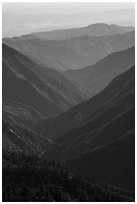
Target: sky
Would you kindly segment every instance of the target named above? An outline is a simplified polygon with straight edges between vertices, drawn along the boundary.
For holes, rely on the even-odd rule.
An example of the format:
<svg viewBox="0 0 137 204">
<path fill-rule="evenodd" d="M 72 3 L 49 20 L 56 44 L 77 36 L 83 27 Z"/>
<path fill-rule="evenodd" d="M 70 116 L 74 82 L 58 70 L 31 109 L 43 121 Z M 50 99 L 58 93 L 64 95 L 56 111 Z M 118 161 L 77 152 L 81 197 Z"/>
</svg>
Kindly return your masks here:
<svg viewBox="0 0 137 204">
<path fill-rule="evenodd" d="M 3 3 L 3 12 L 14 13 L 33 14 L 53 13 L 63 13 L 67 14 L 79 12 L 85 12 L 94 11 L 94 12 L 98 11 L 115 10 L 120 9 L 118 10 L 125 9 L 134 9 L 134 3 L 122 2 L 123 3 L 117 2 L 107 2 L 103 3 L 97 2 L 98 3 L 88 2 L 85 3 L 81 2 L 77 3 L 73 2 L 67 2 L 61 3 L 63 2 L 55 3 L 27 3 L 23 2 L 25 3 Z"/>
<path fill-rule="evenodd" d="M 97 3 L 89 2 L 67 2 L 61 3 L 63 2 L 41 3 L 29 3 L 23 2 L 25 3 L 2 3 L 2 36 L 5 37 L 12 37 L 30 33 L 35 32 L 48 31 L 58 29 L 62 29 L 85 26 L 96 23 L 104 23 L 121 25 L 128 26 L 134 26 L 135 17 L 134 14 L 135 7 L 134 3 L 122 2 L 123 3 L 117 2 L 95 2 Z"/>
</svg>

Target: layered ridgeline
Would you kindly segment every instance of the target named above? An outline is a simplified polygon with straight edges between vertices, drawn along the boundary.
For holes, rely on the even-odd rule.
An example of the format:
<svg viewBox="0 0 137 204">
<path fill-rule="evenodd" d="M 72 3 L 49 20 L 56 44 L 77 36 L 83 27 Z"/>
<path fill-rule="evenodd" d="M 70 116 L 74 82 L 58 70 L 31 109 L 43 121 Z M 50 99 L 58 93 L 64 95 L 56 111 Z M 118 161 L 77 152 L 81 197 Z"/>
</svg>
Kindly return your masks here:
<svg viewBox="0 0 137 204">
<path fill-rule="evenodd" d="M 33 128 L 34 126 L 35 125 L 43 120 L 47 119 L 47 117 L 43 114 L 38 111 L 30 106 L 23 104 L 7 98 L 3 97 L 2 112 L 2 116 L 6 121 L 11 122 L 14 124 L 19 124 L 20 126 L 24 126 L 28 127 Z"/>
<path fill-rule="evenodd" d="M 115 86 L 114 87 L 109 85 L 103 90 L 99 93 L 90 99 L 74 107 L 62 114 L 58 117 L 44 121 L 43 121 L 37 125 L 35 129 L 39 132 L 53 139 L 54 140 L 65 133 L 66 133 L 75 127 L 79 126 L 87 116 L 88 115 L 90 115 L 97 107 L 101 107 L 102 105 L 108 101 L 112 100 L 113 97 L 117 94 L 118 94 L 122 87 L 121 88 L 119 84 L 114 83 Z M 115 79 L 112 81 L 116 81 Z M 54 125 L 54 129 L 52 128 Z M 126 83 L 125 80 L 124 83 Z"/>
<path fill-rule="evenodd" d="M 2 35 L 5 37 L 19 36 L 23 34 L 27 34 L 33 32 L 43 32 L 43 33 L 50 30 L 60 29 L 64 29 L 73 28 L 90 25 L 97 22 L 105 22 L 111 24 L 123 25 L 125 26 L 129 25 L 134 26 L 135 22 L 135 13 L 134 9 L 117 9 L 119 10 L 114 10 L 99 12 L 101 11 L 83 12 L 79 12 L 71 14 L 53 13 L 44 13 L 41 15 L 32 15 L 25 13 L 25 16 L 24 14 L 20 12 L 16 13 L 3 13 L 3 17 L 2 20 L 3 24 Z M 111 25 L 112 31 L 114 26 L 119 31 L 123 30 L 125 29 L 121 29 L 121 26 Z M 59 37 L 57 32 L 55 30 L 55 34 Z M 47 34 L 47 37 L 50 38 L 49 34 Z M 50 33 L 53 38 L 55 36 Z M 92 26 L 93 29 L 96 26 Z M 105 25 L 104 23 L 100 23 L 104 25 Z M 61 33 L 63 32 L 59 33 L 62 37 Z M 107 29 L 107 25 L 106 25 L 106 29 Z M 34 25 L 36 26 L 31 26 Z M 72 30 L 73 33 L 73 29 Z"/>
<path fill-rule="evenodd" d="M 119 76 L 114 80 L 110 84 L 106 89 L 97 96 L 82 104 L 83 107 L 86 102 L 88 106 L 83 108 L 86 116 L 80 124 L 78 128 L 60 138 L 56 140 L 55 145 L 58 145 L 58 153 L 63 150 L 62 158 L 60 154 L 59 155 L 60 159 L 66 157 L 66 152 L 68 151 L 67 155 L 68 159 L 73 150 L 73 159 L 66 160 L 66 165 L 72 170 L 68 172 L 67 168 L 60 164 L 56 164 L 54 161 L 49 162 L 43 157 L 33 156 L 29 154 L 35 153 L 38 155 L 43 152 L 43 156 L 44 156 L 44 150 L 51 147 L 47 139 L 33 133 L 27 130 L 20 128 L 15 125 L 13 126 L 4 121 L 3 124 L 3 180 L 3 201 L 25 201 L 49 201 L 90 201 L 100 202 L 107 201 L 134 201 L 134 192 L 129 191 L 134 189 L 134 126 L 132 110 L 134 109 L 134 77 L 135 71 L 133 66 L 129 71 Z M 83 153 L 75 154 L 79 146 L 83 146 Z M 52 150 L 55 155 L 55 148 L 53 148 L 46 153 L 46 158 L 48 158 Z M 118 188 L 101 182 L 101 181 L 115 184 Z M 86 129 L 85 136 L 81 131 L 85 125 Z M 11 149 L 14 153 L 7 154 Z M 73 172 L 72 169 L 78 171 L 78 174 Z M 118 187 L 126 188 L 128 190 L 124 190 Z M 73 131 L 77 131 L 74 137 Z M 80 176 L 80 174 L 86 174 L 86 176 Z M 22 154 L 19 154 L 23 152 L 29 155 Z M 103 105 L 100 103 L 101 97 Z M 94 124 L 94 120 L 99 122 Z M 61 149 L 64 145 L 65 150 Z M 105 121 L 101 119 L 102 115 Z M 89 104 L 93 104 L 89 108 Z M 105 122 L 110 118 L 109 122 Z M 90 175 L 90 179 L 86 177 Z M 77 129 L 79 132 L 79 137 L 78 134 Z M 92 135 L 96 132 L 96 135 Z M 96 130 L 96 125 L 98 126 Z"/>
<path fill-rule="evenodd" d="M 128 32 L 134 31 L 135 28 L 131 26 L 120 26 L 112 24 L 109 25 L 104 23 L 96 23 L 98 24 L 93 24 L 85 27 L 75 28 L 66 29 L 60 30 L 56 30 L 44 32 L 35 32 L 30 35 L 33 36 L 43 39 L 48 40 L 61 40 L 74 37 L 82 36 L 86 35 L 91 36 L 99 36 L 121 34 Z M 25 35 L 28 36 L 29 38 L 29 35 Z"/>
<path fill-rule="evenodd" d="M 54 159 L 57 161 L 65 161 L 71 169 L 75 169 L 80 173 L 93 177 L 101 181 L 109 183 L 127 189 L 134 190 L 134 143 L 134 133 L 135 123 L 134 125 L 135 115 L 135 70 L 134 65 L 132 68 L 116 77 L 102 92 L 85 102 L 71 109 L 48 123 L 45 123 L 48 127 L 43 134 L 44 135 L 53 139 L 54 141 L 50 149 L 46 153 L 47 159 Z M 38 128 L 42 129 L 42 125 Z M 43 126 L 45 130 L 44 124 Z"/>
<path fill-rule="evenodd" d="M 3 50 L 2 62 L 3 70 L 2 74 L 3 80 L 3 101 L 4 97 L 24 105 L 32 106 L 31 107 L 47 117 L 51 117 L 55 116 L 73 106 L 83 101 L 87 97 L 85 93 L 80 90 L 77 86 L 65 77 L 60 73 L 47 67 L 40 66 L 25 56 L 14 49 L 4 44 L 3 43 L 2 52 Z"/>
<path fill-rule="evenodd" d="M 72 80 L 75 81 L 83 88 L 92 96 L 96 94 L 105 88 L 110 82 L 114 77 L 130 68 L 130 67 L 134 65 L 135 61 L 135 48 L 133 47 L 129 48 L 129 49 L 113 53 L 104 58 L 94 65 L 82 68 L 83 69 L 75 70 L 69 70 L 65 72 L 65 75 Z"/>
<path fill-rule="evenodd" d="M 78 69 L 90 65 L 94 64 L 108 55 L 114 52 L 120 51 L 134 46 L 135 42 L 135 32 L 130 30 L 134 28 L 112 26 L 112 25 L 101 24 L 97 24 L 91 26 L 74 30 L 75 32 L 70 35 L 67 33 L 71 33 L 71 29 L 66 31 L 53 31 L 53 37 L 55 32 L 59 32 L 58 36 L 62 36 L 62 39 L 55 39 L 53 38 L 49 40 L 45 38 L 48 35 L 52 36 L 52 32 L 48 34 L 48 32 L 44 33 L 39 33 L 26 35 L 18 37 L 8 38 L 3 39 L 4 43 L 14 48 L 33 59 L 36 62 L 42 65 L 46 66 L 63 71 L 71 69 Z M 81 32 L 79 29 L 86 30 Z M 65 32 L 66 34 L 60 34 Z M 67 35 L 64 40 L 64 36 Z"/>
<path fill-rule="evenodd" d="M 2 132 L 3 153 L 4 184 L 3 199 L 6 201 L 116 201 L 128 201 L 133 200 L 129 198 L 134 190 L 135 174 L 135 80 L 134 53 L 134 33 L 133 28 L 102 24 L 97 24 L 83 28 L 31 34 L 15 38 L 7 39 L 2 40 L 7 44 L 3 44 L 3 117 Z M 71 170 L 69 172 L 59 164 L 48 162 L 44 159 L 53 160 L 57 162 L 62 162 Z M 86 101 L 88 97 L 85 90 L 92 94 L 99 93 Z M 76 69 L 86 67 L 75 72 L 69 69 Z M 73 171 L 85 176 L 77 176 Z M 35 126 L 35 132 L 30 130 Z M 65 71 L 63 74 L 57 70 Z"/>
</svg>

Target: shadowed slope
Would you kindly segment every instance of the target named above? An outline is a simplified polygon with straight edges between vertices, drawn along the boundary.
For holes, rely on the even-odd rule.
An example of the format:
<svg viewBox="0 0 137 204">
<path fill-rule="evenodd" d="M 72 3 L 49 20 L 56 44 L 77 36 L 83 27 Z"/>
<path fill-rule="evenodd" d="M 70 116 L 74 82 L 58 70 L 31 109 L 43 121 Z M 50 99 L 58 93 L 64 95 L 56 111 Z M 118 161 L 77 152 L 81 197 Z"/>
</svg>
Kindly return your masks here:
<svg viewBox="0 0 137 204">
<path fill-rule="evenodd" d="M 69 77 L 70 79 L 75 81 L 82 87 L 92 95 L 92 96 L 104 89 L 104 87 L 106 87 L 115 76 L 125 71 L 135 64 L 135 48 L 133 47 L 126 50 L 114 53 L 110 55 L 109 55 L 97 63 L 95 65 L 86 67 L 78 70 L 69 70 L 65 72 L 65 75 Z"/>
<path fill-rule="evenodd" d="M 28 129 L 25 128 L 18 125 L 13 124 L 13 123 L 8 121 L 4 118 L 2 122 L 2 147 L 3 151 L 5 151 L 11 153 L 13 152 L 18 154 L 19 153 L 32 154 L 36 154 L 40 155 L 44 150 L 49 148 L 50 144 L 50 143 L 47 138 L 44 138 L 41 136 Z"/>
<path fill-rule="evenodd" d="M 103 181 L 107 183 L 111 183 L 112 185 L 120 187 L 131 190 L 134 190 L 135 186 L 135 134 L 134 129 L 122 136 L 116 140 L 105 145 L 99 147 L 94 150 L 84 153 L 78 157 L 72 160 L 67 163 L 70 169 L 74 169 L 80 173 L 86 175 L 96 178 L 98 180 Z"/>
<path fill-rule="evenodd" d="M 2 71 L 3 77 L 3 96 L 8 98 L 31 106 L 47 116 L 50 117 L 54 116 L 84 100 L 87 97 L 86 94 L 79 90 L 79 88 L 77 87 L 60 73 L 54 70 L 49 69 L 45 67 L 42 67 L 35 63 L 31 60 L 17 51 L 3 44 L 3 73 Z"/>
<path fill-rule="evenodd" d="M 68 168 L 74 169 L 78 172 L 95 178 L 101 181 L 109 183 L 127 189 L 134 190 L 134 162 L 135 158 L 134 145 L 135 111 L 135 70 L 133 66 L 132 68 L 117 77 L 100 93 L 96 96 L 86 102 L 81 104 L 75 108 L 68 110 L 71 112 L 75 110 L 75 114 L 76 116 L 76 112 L 81 110 L 81 117 L 79 121 L 76 128 L 75 122 L 72 117 L 66 118 L 72 122 L 72 126 L 67 127 L 69 131 L 66 133 L 61 135 L 65 130 L 60 128 L 60 136 L 57 138 L 54 134 L 55 140 L 51 147 L 46 153 L 47 159 L 54 159 L 58 161 L 63 161 L 70 167 Z M 57 133 L 59 129 L 55 129 L 56 126 L 54 124 L 54 129 Z M 66 116 L 70 116 L 69 112 L 68 115 L 64 115 L 64 121 Z M 82 111 L 83 111 L 85 117 L 82 117 Z M 90 110 L 86 112 L 88 108 Z M 46 132 L 44 136 L 47 136 Z"/>
<path fill-rule="evenodd" d="M 117 77 L 102 91 L 98 94 L 92 98 L 72 108 L 58 117 L 50 120 L 48 120 L 37 125 L 36 130 L 41 133 L 46 135 L 48 137 L 53 138 L 53 140 L 76 127 L 78 127 L 86 121 L 88 116 L 89 118 L 91 114 L 91 119 L 94 111 L 103 110 L 105 110 L 101 108 L 107 106 L 109 107 L 109 102 L 114 99 L 119 99 L 126 94 L 133 90 L 134 93 L 134 67 L 131 68 L 131 69 L 122 74 Z M 93 118 L 97 115 L 96 111 L 95 114 Z M 54 129 L 51 128 L 54 126 Z M 110 102 L 110 106 L 111 108 L 111 104 Z M 131 100 L 128 101 L 131 102 Z"/>
<path fill-rule="evenodd" d="M 32 128 L 35 124 L 43 120 L 47 119 L 46 117 L 35 109 L 30 106 L 25 105 L 21 103 L 12 100 L 6 99 L 8 98 L 3 97 L 2 111 L 2 115 L 3 119 L 5 119 L 10 122 L 14 122 L 13 123 L 25 126 L 30 127 Z"/>
</svg>

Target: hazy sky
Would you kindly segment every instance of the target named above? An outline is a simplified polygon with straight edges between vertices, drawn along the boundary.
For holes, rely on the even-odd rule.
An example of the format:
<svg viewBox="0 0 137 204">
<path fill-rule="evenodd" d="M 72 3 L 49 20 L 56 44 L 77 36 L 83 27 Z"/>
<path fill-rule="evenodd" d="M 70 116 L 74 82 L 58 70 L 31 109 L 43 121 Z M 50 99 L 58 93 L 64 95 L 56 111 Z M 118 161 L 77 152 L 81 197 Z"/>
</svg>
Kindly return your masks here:
<svg viewBox="0 0 137 204">
<path fill-rule="evenodd" d="M 107 2 L 99 2 L 95 3 L 91 2 L 81 2 L 75 3 L 71 2 L 63 3 L 27 3 L 3 3 L 2 6 L 3 7 L 2 26 L 3 37 L 11 37 L 25 34 L 33 32 L 47 31 L 57 29 L 62 29 L 75 27 L 86 26 L 95 23 L 104 23 L 122 25 L 134 25 L 134 3 L 121 3 L 117 2 L 113 3 Z"/>
<path fill-rule="evenodd" d="M 106 2 L 102 3 L 96 2 L 98 3 L 90 2 L 84 2 L 86 3 L 81 2 L 77 3 L 73 2 L 55 3 L 27 3 L 23 2 L 25 3 L 3 3 L 3 12 L 14 13 L 33 14 L 52 13 L 73 13 L 80 12 L 95 11 L 93 12 L 99 11 L 123 9 L 134 9 L 134 3 L 130 3 L 126 2 L 125 3 L 115 2 Z"/>
</svg>

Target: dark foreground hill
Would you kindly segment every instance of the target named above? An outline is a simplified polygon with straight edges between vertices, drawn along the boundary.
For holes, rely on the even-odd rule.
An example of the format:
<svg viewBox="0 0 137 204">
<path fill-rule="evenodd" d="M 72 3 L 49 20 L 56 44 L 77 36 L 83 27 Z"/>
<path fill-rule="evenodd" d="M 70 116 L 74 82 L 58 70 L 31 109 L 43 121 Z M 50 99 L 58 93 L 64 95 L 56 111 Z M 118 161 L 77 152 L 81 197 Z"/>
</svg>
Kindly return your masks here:
<svg viewBox="0 0 137 204">
<path fill-rule="evenodd" d="M 69 110 L 67 113 L 63 114 L 55 120 L 50 123 L 54 126 L 54 130 L 48 129 L 45 131 L 44 135 L 52 138 L 55 140 L 50 149 L 46 152 L 46 156 L 50 159 L 54 159 L 58 161 L 63 161 L 67 163 L 71 169 L 77 169 L 78 172 L 93 176 L 102 181 L 127 189 L 134 190 L 134 164 L 135 160 L 134 139 L 135 117 L 135 68 L 133 67 L 129 69 L 129 70 L 115 78 L 102 92 L 89 100 Z M 63 127 L 63 120 L 68 122 Z"/>
<path fill-rule="evenodd" d="M 41 158 L 41 159 L 36 156 L 26 156 L 23 154 L 10 154 L 10 155 L 3 151 L 3 161 L 2 198 L 3 203 L 4 202 L 65 202 L 106 202 L 110 201 L 123 202 L 134 202 L 134 192 L 125 191 L 106 184 L 100 183 L 95 182 L 94 179 L 90 179 L 86 177 L 68 171 L 66 167 L 63 166 L 52 161 L 50 162 L 46 161 L 45 158 Z"/>
<path fill-rule="evenodd" d="M 3 44 L 2 52 L 2 69 L 3 67 L 2 76 L 2 92 L 3 96 L 14 101 L 27 105 L 31 106 L 47 117 L 51 117 L 55 116 L 71 107 L 76 104 L 82 102 L 86 98 L 86 94 L 81 91 L 75 84 L 70 81 L 60 73 L 54 70 L 43 67 L 35 63 L 31 60 L 17 51 Z"/>
<path fill-rule="evenodd" d="M 133 46 L 132 48 L 111 54 L 106 57 L 94 65 L 90 66 L 77 70 L 69 70 L 65 72 L 65 75 L 72 80 L 76 81 L 79 85 L 91 94 L 92 96 L 98 93 L 106 87 L 114 77 L 123 72 L 127 70 L 135 64 L 135 49 Z"/>
<path fill-rule="evenodd" d="M 135 188 L 135 133 L 134 129 L 132 129 L 126 133 L 122 136 L 115 140 L 104 145 L 98 147 L 86 153 L 84 153 L 80 155 L 76 158 L 68 162 L 67 164 L 69 168 L 74 170 L 74 169 L 78 172 L 84 175 L 93 177 L 103 182 L 107 183 L 111 183 L 112 185 L 120 187 L 125 189 L 134 190 Z"/>
</svg>

